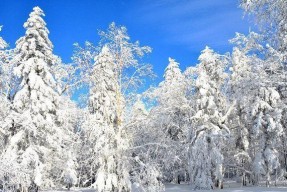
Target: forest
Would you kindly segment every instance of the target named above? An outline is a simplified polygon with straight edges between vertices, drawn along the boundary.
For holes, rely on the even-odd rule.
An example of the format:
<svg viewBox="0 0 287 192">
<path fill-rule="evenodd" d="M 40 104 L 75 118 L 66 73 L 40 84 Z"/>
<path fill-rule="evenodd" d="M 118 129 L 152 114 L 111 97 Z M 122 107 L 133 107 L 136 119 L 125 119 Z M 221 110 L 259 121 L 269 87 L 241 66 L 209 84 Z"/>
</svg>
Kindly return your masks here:
<svg viewBox="0 0 287 192">
<path fill-rule="evenodd" d="M 287 5 L 285 0 L 242 0 L 239 5 L 258 27 L 258 31 L 251 31 L 247 34 L 236 33 L 234 38 L 229 41 L 233 47 L 230 53 L 221 54 L 207 46 L 198 57 L 198 63 L 181 70 L 177 61 L 173 58 L 167 58 L 167 65 L 164 72 L 164 80 L 156 86 L 151 86 L 140 92 L 147 81 L 151 81 L 155 75 L 152 65 L 141 61 L 152 52 L 152 48 L 131 40 L 126 27 L 111 22 L 106 30 L 99 31 L 100 40 L 96 45 L 88 41 L 83 45 L 75 42 L 72 63 L 64 63 L 61 58 L 53 53 L 53 44 L 49 38 L 49 31 L 44 20 L 44 11 L 39 7 L 34 7 L 24 24 L 25 34 L 16 41 L 14 49 L 8 45 L 4 38 L 0 37 L 0 191 L 30 191 L 78 188 L 91 188 L 99 192 L 129 192 L 133 191 L 152 192 L 165 191 L 165 185 L 170 183 L 190 185 L 191 189 L 204 190 L 221 189 L 225 187 L 225 181 L 233 180 L 244 186 L 276 186 L 287 182 Z M 80 92 L 84 93 L 79 95 L 76 103 L 74 94 Z"/>
</svg>

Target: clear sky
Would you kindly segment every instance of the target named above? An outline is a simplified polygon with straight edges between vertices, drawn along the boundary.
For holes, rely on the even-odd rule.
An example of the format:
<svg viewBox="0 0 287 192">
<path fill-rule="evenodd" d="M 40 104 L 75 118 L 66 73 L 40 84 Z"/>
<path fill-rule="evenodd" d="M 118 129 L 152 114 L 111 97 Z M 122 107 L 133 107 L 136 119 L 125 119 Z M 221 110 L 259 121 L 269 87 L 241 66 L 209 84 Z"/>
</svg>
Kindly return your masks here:
<svg viewBox="0 0 287 192">
<path fill-rule="evenodd" d="M 73 43 L 78 42 L 82 44 L 87 40 L 96 44 L 98 40 L 97 30 L 100 29 L 105 30 L 113 20 L 117 24 L 126 26 L 129 34 L 132 40 L 139 40 L 142 45 L 148 45 L 152 47 L 154 51 L 144 60 L 154 65 L 154 70 L 158 77 L 155 81 L 155 84 L 162 80 L 163 71 L 168 63 L 168 57 L 175 58 L 180 64 L 182 70 L 189 66 L 196 64 L 201 50 L 207 45 L 220 53 L 224 53 L 232 50 L 232 46 L 229 44 L 228 40 L 235 36 L 235 32 L 247 33 L 251 25 L 248 18 L 243 19 L 243 13 L 239 7 L 239 0 L 0 0 L 0 25 L 3 25 L 3 30 L 0 35 L 9 43 L 11 47 L 15 47 L 15 41 L 24 34 L 23 24 L 27 19 L 29 14 L 34 6 L 38 6 L 43 9 L 46 15 L 45 20 L 50 33 L 50 38 L 54 45 L 54 53 L 62 58 L 64 62 L 71 62 L 71 58 L 73 50 Z"/>
</svg>

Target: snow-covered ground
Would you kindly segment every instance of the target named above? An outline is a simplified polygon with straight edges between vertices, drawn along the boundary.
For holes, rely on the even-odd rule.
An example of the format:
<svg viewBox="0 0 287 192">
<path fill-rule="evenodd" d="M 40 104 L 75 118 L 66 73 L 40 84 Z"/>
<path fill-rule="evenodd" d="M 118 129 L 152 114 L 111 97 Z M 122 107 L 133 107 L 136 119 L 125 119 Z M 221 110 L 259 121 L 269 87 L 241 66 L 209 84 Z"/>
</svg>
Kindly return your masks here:
<svg viewBox="0 0 287 192">
<path fill-rule="evenodd" d="M 224 189 L 219 189 L 213 190 L 211 191 L 229 192 L 276 192 L 287 191 L 287 187 L 269 187 L 271 188 L 261 187 L 227 187 Z M 166 192 L 189 192 L 194 190 L 188 185 L 175 185 L 167 184 L 166 187 Z M 200 192 L 204 191 L 206 192 L 206 190 L 196 190 L 196 192 Z"/>
<path fill-rule="evenodd" d="M 258 187 L 243 187 L 237 186 L 240 184 L 233 183 L 231 184 L 227 184 L 225 188 L 223 189 L 210 190 L 212 191 L 210 192 L 284 192 L 282 191 L 286 192 L 287 190 L 287 186 L 283 187 L 272 187 L 268 188 L 260 186 Z M 177 185 L 175 184 L 166 184 L 166 192 L 189 192 L 193 191 L 198 192 L 207 192 L 207 190 L 193 190 L 191 186 L 186 184 Z M 73 189 L 69 191 L 71 192 L 95 192 L 95 190 L 94 189 L 84 188 L 76 188 L 78 189 Z M 67 192 L 67 190 L 57 190 L 57 192 L 61 192 L 63 191 Z M 44 191 L 47 192 L 53 192 L 52 190 L 50 191 Z M 132 191 L 135 192 L 139 192 L 137 191 Z"/>
</svg>

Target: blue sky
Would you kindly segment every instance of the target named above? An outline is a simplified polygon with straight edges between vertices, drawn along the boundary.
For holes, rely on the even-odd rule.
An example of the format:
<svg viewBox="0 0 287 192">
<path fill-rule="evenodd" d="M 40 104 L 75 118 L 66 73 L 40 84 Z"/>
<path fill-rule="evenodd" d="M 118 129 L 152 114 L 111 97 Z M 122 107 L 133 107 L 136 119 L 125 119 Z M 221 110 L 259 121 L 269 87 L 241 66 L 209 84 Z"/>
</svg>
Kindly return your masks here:
<svg viewBox="0 0 287 192">
<path fill-rule="evenodd" d="M 45 20 L 50 31 L 50 38 L 54 45 L 54 53 L 60 56 L 66 62 L 71 62 L 70 58 L 73 51 L 73 43 L 78 42 L 81 44 L 88 40 L 96 44 L 98 41 L 97 29 L 105 30 L 113 20 L 117 24 L 124 25 L 128 28 L 128 32 L 132 40 L 139 40 L 142 45 L 148 45 L 152 47 L 153 51 L 150 55 L 146 57 L 145 61 L 154 65 L 154 71 L 159 77 L 154 81 L 156 85 L 160 80 L 161 82 L 164 69 L 168 63 L 168 57 L 175 58 L 180 64 L 182 70 L 189 66 L 196 64 L 201 50 L 207 45 L 220 53 L 224 53 L 232 50 L 232 46 L 227 41 L 235 36 L 235 32 L 248 33 L 251 24 L 247 17 L 243 19 L 243 12 L 238 7 L 239 0 L 0 0 L 0 25 L 4 26 L 1 35 L 10 45 L 11 47 L 15 47 L 15 41 L 24 34 L 23 24 L 27 19 L 29 14 L 34 6 L 40 6 L 44 11 L 46 15 Z"/>
</svg>

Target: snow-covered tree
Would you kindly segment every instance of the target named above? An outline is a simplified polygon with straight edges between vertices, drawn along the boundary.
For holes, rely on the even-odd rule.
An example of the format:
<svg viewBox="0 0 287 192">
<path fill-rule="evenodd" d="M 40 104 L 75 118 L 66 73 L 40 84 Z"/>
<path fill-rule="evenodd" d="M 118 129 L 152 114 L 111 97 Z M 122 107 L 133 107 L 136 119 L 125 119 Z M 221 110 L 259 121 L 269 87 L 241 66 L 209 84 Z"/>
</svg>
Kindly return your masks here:
<svg viewBox="0 0 287 192">
<path fill-rule="evenodd" d="M 51 67 L 59 60 L 52 52 L 54 47 L 48 37 L 49 32 L 43 19 L 44 13 L 39 7 L 34 7 L 28 19 L 23 25 L 26 30 L 25 35 L 16 42 L 15 55 L 12 61 L 16 66 L 14 70 L 15 75 L 19 78 L 20 84 L 12 103 L 12 111 L 2 126 L 9 141 L 5 147 L 5 151 L 1 156 L 1 164 L 6 164 L 11 163 L 10 169 L 6 170 L 6 174 L 12 179 L 17 177 L 19 182 L 14 184 L 19 184 L 23 187 L 35 186 L 36 187 L 53 187 L 59 183 L 61 170 L 58 166 L 65 161 L 64 152 L 68 150 L 67 146 L 65 142 L 67 129 L 61 129 L 61 122 L 59 108 L 59 92 L 58 94 L 55 80 L 51 71 Z M 14 168 L 14 172 L 9 171 Z"/>
<path fill-rule="evenodd" d="M 230 84 L 232 99 L 237 100 L 236 114 L 233 118 L 234 126 L 238 128 L 234 132 L 236 148 L 237 151 L 235 156 L 243 173 L 243 177 L 247 172 L 250 179 L 254 184 L 258 184 L 262 174 L 266 177 L 268 187 L 271 180 L 271 174 L 275 171 L 280 173 L 280 168 L 278 148 L 281 143 L 281 138 L 283 134 L 283 130 L 281 120 L 282 112 L 281 108 L 282 104 L 281 98 L 275 83 L 271 83 L 274 81 L 274 74 L 278 68 L 278 60 L 274 59 L 275 53 L 271 58 L 265 53 L 271 51 L 272 47 L 262 47 L 259 34 L 251 32 L 247 37 L 243 35 L 239 34 L 231 41 L 236 44 L 232 56 L 232 71 Z"/>
<path fill-rule="evenodd" d="M 4 41 L 2 37 L 0 37 L 0 95 L 1 103 L 0 101 L 1 108 L 3 111 L 1 109 L 0 120 L 1 121 L 5 115 L 3 113 L 7 110 L 3 110 L 7 107 L 4 107 L 6 102 L 4 102 L 6 97 L 7 100 L 6 93 L 5 95 L 7 88 L 6 84 L 7 82 L 7 78 L 6 78 L 8 74 L 6 73 L 8 73 L 7 69 L 8 57 L 6 50 L 7 46 L 8 46 L 6 42 Z M 1 28 L 0 26 L 0 30 L 1 32 Z M 2 105 L 3 103 L 3 107 Z"/>
<path fill-rule="evenodd" d="M 255 21 L 259 26 L 260 31 L 264 37 L 262 44 L 268 43 L 265 49 L 265 55 L 264 59 L 266 62 L 265 71 L 269 70 L 268 71 L 269 77 L 267 78 L 269 82 L 267 86 L 275 87 L 280 95 L 280 99 L 282 102 L 280 107 L 282 111 L 282 123 L 283 129 L 287 131 L 285 118 L 287 115 L 287 62 L 287 24 L 286 26 L 287 19 L 286 2 L 283 0 L 242 0 L 240 5 L 246 13 L 250 14 L 255 17 Z M 282 150 L 279 151 L 284 151 L 282 155 L 285 162 L 283 163 L 286 168 L 286 164 L 287 154 L 285 148 L 287 139 L 286 138 L 286 131 L 285 131 L 282 137 Z"/>
<path fill-rule="evenodd" d="M 158 101 L 161 105 L 165 105 L 169 107 L 179 108 L 181 106 L 186 104 L 186 97 L 185 99 L 186 93 L 186 84 L 184 75 L 181 72 L 179 65 L 174 59 L 170 58 L 169 59 L 169 63 L 165 70 L 164 77 L 164 81 L 160 83 L 159 88 L 160 86 L 160 91 L 162 92 L 160 96 L 158 96 Z"/>
<path fill-rule="evenodd" d="M 140 46 L 139 41 L 131 42 L 130 38 L 127 32 L 127 28 L 123 26 L 117 26 L 114 22 L 109 25 L 108 31 L 100 31 L 101 40 L 101 44 L 106 44 L 109 48 L 114 60 L 116 67 L 116 73 L 119 89 L 123 96 L 127 97 L 130 93 L 134 93 L 140 86 L 144 84 L 144 77 L 153 76 L 152 66 L 140 61 L 145 55 L 151 52 L 151 48 L 147 46 Z"/>
<path fill-rule="evenodd" d="M 182 74 L 178 63 L 173 59 L 169 58 L 169 63 L 165 70 L 164 77 L 164 81 L 159 84 L 159 88 L 154 93 L 156 98 L 159 105 L 166 114 L 160 114 L 169 118 L 166 123 L 167 125 L 165 129 L 167 133 L 172 140 L 182 140 L 185 135 L 185 127 L 181 126 L 181 122 L 184 121 L 184 117 L 186 112 L 187 105 L 186 92 L 186 84 L 184 75 Z"/>
<path fill-rule="evenodd" d="M 0 114 L 0 124 L 3 124 L 3 122 L 5 118 L 9 113 L 10 107 L 10 103 L 7 96 L 7 92 L 9 83 L 9 79 L 7 78 L 9 75 L 9 70 L 8 66 L 9 56 L 6 50 L 7 46 L 8 46 L 6 42 L 0 36 L 0 109 L 1 107 Z M 2 131 L 0 127 L 0 137 L 1 141 L 0 146 L 0 153 L 1 153 L 4 147 L 5 139 L 4 133 L 3 130 Z M 1 28 L 0 26 L 0 30 L 1 32 Z"/>
<path fill-rule="evenodd" d="M 93 72 L 93 85 L 91 86 L 89 102 L 89 110 L 90 112 L 89 119 L 84 126 L 91 130 L 90 138 L 94 141 L 92 155 L 94 155 L 94 163 L 96 170 L 95 181 L 93 185 L 97 191 L 130 191 L 131 189 L 128 166 L 125 151 L 129 147 L 129 142 L 126 137 L 123 137 L 124 132 L 122 130 L 119 123 L 119 103 L 117 94 L 120 94 L 117 84 L 118 84 L 113 56 L 110 52 L 108 47 L 104 46 L 98 56 L 96 57 Z"/>
<path fill-rule="evenodd" d="M 165 70 L 164 77 L 164 81 L 160 83 L 158 87 L 151 91 L 150 97 L 155 100 L 156 104 L 151 110 L 150 115 L 151 122 L 151 126 L 161 131 L 158 136 L 162 141 L 166 145 L 170 146 L 170 148 L 162 148 L 162 150 L 158 156 L 158 160 L 161 161 L 162 168 L 165 180 L 170 181 L 177 183 L 186 179 L 186 174 L 187 170 L 186 163 L 187 165 L 186 158 L 185 147 L 182 143 L 185 141 L 187 134 L 187 126 L 189 126 L 188 119 L 188 102 L 186 98 L 186 90 L 187 86 L 186 81 L 184 76 L 181 72 L 179 65 L 173 58 L 169 58 L 169 63 Z"/>
<path fill-rule="evenodd" d="M 245 11 L 246 13 L 254 15 L 257 23 L 260 25 L 260 29 L 263 33 L 268 39 L 269 43 L 274 47 L 282 52 L 286 53 L 287 49 L 287 27 L 286 25 L 287 19 L 286 2 L 283 0 L 241 0 L 241 6 Z M 285 56 L 285 61 L 287 59 Z"/>
<path fill-rule="evenodd" d="M 92 158 L 91 171 L 87 179 L 99 190 L 112 189 L 116 191 L 121 191 L 123 190 L 130 191 L 131 187 L 129 175 L 130 168 L 126 162 L 131 159 L 132 155 L 129 150 L 132 136 L 128 136 L 127 130 L 127 126 L 130 122 L 128 121 L 130 116 L 128 108 L 134 99 L 131 99 L 132 93 L 137 87 L 143 83 L 142 76 L 151 74 L 151 66 L 137 61 L 147 53 L 152 50 L 148 47 L 141 47 L 138 42 L 134 43 L 130 42 L 130 38 L 127 33 L 127 29 L 122 26 L 118 27 L 113 22 L 109 27 L 107 31 L 100 31 L 101 40 L 100 44 L 101 52 L 96 56 L 96 60 L 92 70 L 89 74 L 90 89 L 89 108 L 89 114 L 83 126 L 83 138 L 85 138 L 84 145 L 88 145 L 92 144 Z M 91 50 L 92 45 L 89 45 L 87 49 L 78 47 L 74 58 L 76 62 L 81 63 L 86 66 L 90 66 L 90 57 L 94 54 L 96 49 Z M 102 122 L 99 122 L 98 118 L 106 119 L 105 115 L 113 117 Z M 108 129 L 107 134 L 100 135 L 99 131 Z M 115 138 L 104 142 L 102 138 L 109 138 L 115 136 Z M 92 143 L 88 140 L 97 140 L 96 146 Z M 116 164 L 116 168 L 109 168 L 106 166 L 112 166 Z M 103 173 L 109 175 L 109 177 L 102 177 Z M 107 93 L 109 100 L 103 98 Z M 99 151 L 100 146 L 105 146 Z M 94 176 L 97 178 L 93 181 Z M 108 161 L 105 160 L 110 157 Z M 99 156 L 94 154 L 100 154 Z"/>
<path fill-rule="evenodd" d="M 276 75 L 274 76 L 282 76 L 281 80 L 278 78 L 272 82 L 280 85 L 277 85 L 280 94 L 286 102 L 286 92 L 287 88 L 286 84 L 287 78 L 287 32 L 287 27 L 286 25 L 287 19 L 286 2 L 282 0 L 241 0 L 241 6 L 244 10 L 247 13 L 255 16 L 255 21 L 259 26 L 260 31 L 264 37 L 264 44 L 268 43 L 267 47 L 264 49 L 268 49 L 265 60 L 269 60 L 269 65 L 277 64 Z"/>
<path fill-rule="evenodd" d="M 2 97 L 6 99 L 7 99 L 10 103 L 13 98 L 15 93 L 15 91 L 17 88 L 17 83 L 15 78 L 13 74 L 13 70 L 14 64 L 10 62 L 14 55 L 14 50 L 9 48 L 8 44 L 0 36 L 0 93 Z M 0 27 L 0 32 L 1 30 L 1 25 Z"/>
<path fill-rule="evenodd" d="M 221 150 L 224 138 L 229 135 L 229 130 L 226 125 L 226 119 L 228 114 L 226 98 L 223 93 L 223 86 L 227 76 L 225 72 L 226 64 L 226 59 L 209 48 L 207 46 L 202 52 L 199 58 L 200 64 L 197 65 L 195 70 L 196 74 L 193 103 L 194 101 L 193 109 L 196 111 L 192 118 L 192 125 L 189 138 L 191 138 L 189 145 L 189 170 L 191 182 L 196 188 L 205 189 L 209 189 L 213 188 L 213 181 L 216 186 L 220 186 L 223 178 L 223 156 Z"/>
<path fill-rule="evenodd" d="M 280 99 L 279 93 L 272 87 L 262 87 L 258 89 L 257 95 L 254 98 L 250 107 L 250 114 L 253 119 L 252 136 L 254 147 L 256 152 L 254 161 L 253 162 L 253 171 L 255 175 L 255 182 L 259 181 L 261 173 L 266 176 L 266 185 L 269 186 L 270 185 L 271 175 L 273 171 L 280 167 L 279 160 L 279 156 L 276 147 L 280 142 L 280 136 L 284 133 L 281 124 L 281 112 L 278 106 Z"/>
<path fill-rule="evenodd" d="M 242 177 L 242 184 L 245 185 L 247 184 L 247 180 L 251 181 L 250 180 L 252 176 L 252 161 L 253 157 L 251 144 L 250 137 L 251 132 L 249 118 L 249 106 L 250 96 L 252 92 L 258 85 L 258 76 L 255 71 L 256 71 L 256 64 L 257 58 L 254 53 L 258 50 L 262 50 L 262 46 L 258 42 L 260 35 L 252 32 L 247 36 L 237 33 L 235 38 L 229 41 L 236 45 L 233 49 L 231 57 L 231 65 L 230 69 L 231 73 L 229 83 L 230 92 L 229 94 L 230 98 L 229 99 L 236 102 L 236 108 L 232 111 L 230 121 L 230 126 L 235 127 L 232 131 L 233 138 L 231 139 L 234 147 L 229 148 L 229 154 L 231 161 L 227 163 L 232 165 L 231 167 L 235 166 L 237 169 L 237 176 Z"/>
</svg>

